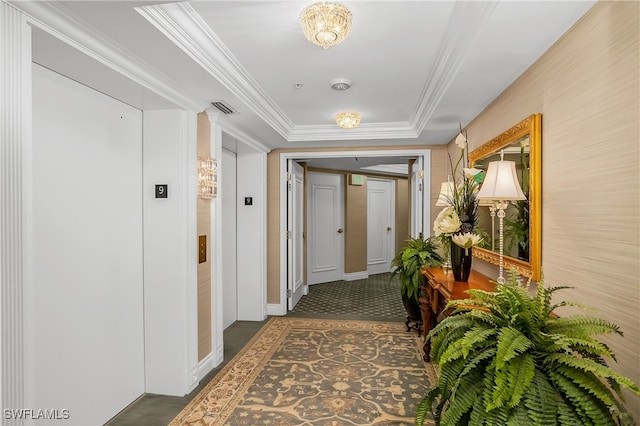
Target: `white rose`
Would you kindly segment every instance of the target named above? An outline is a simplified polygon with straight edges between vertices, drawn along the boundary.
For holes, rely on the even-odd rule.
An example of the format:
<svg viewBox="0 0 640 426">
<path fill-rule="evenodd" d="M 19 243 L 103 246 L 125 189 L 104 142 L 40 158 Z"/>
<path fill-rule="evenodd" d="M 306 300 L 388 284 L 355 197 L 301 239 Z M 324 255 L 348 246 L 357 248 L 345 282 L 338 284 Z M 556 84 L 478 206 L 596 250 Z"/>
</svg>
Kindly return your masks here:
<svg viewBox="0 0 640 426">
<path fill-rule="evenodd" d="M 451 207 L 446 207 L 439 213 L 434 222 L 434 232 L 436 237 L 437 237 L 443 234 L 451 234 L 458 231 L 462 224 L 458 216 L 455 212 Z"/>
</svg>

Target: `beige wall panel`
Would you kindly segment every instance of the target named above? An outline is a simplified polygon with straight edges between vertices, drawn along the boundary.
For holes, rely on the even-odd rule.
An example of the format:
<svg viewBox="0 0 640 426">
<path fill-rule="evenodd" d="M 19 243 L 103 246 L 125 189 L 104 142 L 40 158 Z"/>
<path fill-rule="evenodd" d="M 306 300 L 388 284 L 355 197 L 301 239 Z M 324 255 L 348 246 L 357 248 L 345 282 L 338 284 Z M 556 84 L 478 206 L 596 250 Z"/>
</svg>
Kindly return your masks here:
<svg viewBox="0 0 640 426">
<path fill-rule="evenodd" d="M 279 171 L 280 153 L 277 151 L 271 151 L 267 156 L 267 259 L 267 303 L 272 304 L 280 304 L 280 240 L 281 236 L 280 227 L 280 182 Z"/>
<path fill-rule="evenodd" d="M 433 234 L 433 223 L 437 215 L 443 207 L 434 206 L 437 201 L 441 187 L 441 183 L 447 181 L 447 176 L 451 174 L 451 169 L 449 161 L 448 150 L 446 146 L 440 146 L 432 149 L 431 154 L 431 204 L 430 236 Z M 455 153 L 456 157 L 451 157 L 457 159 L 459 151 Z"/>
<path fill-rule="evenodd" d="M 207 200 L 198 199 L 197 210 L 197 231 L 199 236 L 206 235 L 207 239 L 207 261 L 198 265 L 198 304 L 198 359 L 201 360 L 209 354 L 212 349 L 211 310 L 211 235 L 210 223 L 211 209 L 211 201 Z M 210 156 L 210 123 L 206 113 L 199 113 L 197 119 L 197 150 L 198 156 Z"/>
<path fill-rule="evenodd" d="M 410 224 L 409 220 L 410 210 L 409 203 L 410 197 L 408 181 L 407 179 L 396 179 L 396 196 L 395 229 L 395 248 L 394 253 L 397 253 L 403 246 L 405 241 L 410 235 Z"/>
<path fill-rule="evenodd" d="M 560 298 L 580 301 L 596 308 L 598 315 L 621 326 L 626 336 L 606 338 L 619 359 L 614 368 L 640 383 L 640 249 L 639 150 L 640 142 L 639 119 L 640 115 L 639 26 L 640 3 L 636 2 L 599 2 L 566 34 L 468 126 L 468 136 L 474 148 L 494 137 L 531 114 L 542 113 L 542 268 L 547 285 L 572 285 L 575 290 L 560 292 Z M 640 421 L 640 398 L 628 397 L 627 406 Z M 498 275 L 494 267 L 474 258 L 474 268 L 489 274 Z"/>
<path fill-rule="evenodd" d="M 433 236 L 433 224 L 436 217 L 443 207 L 437 206 L 435 205 L 438 199 L 442 182 L 446 182 L 448 177 L 452 172 L 449 156 L 449 151 L 447 146 L 441 146 L 432 150 L 431 155 L 431 197 L 430 201 L 431 211 L 431 218 L 430 222 L 429 235 Z M 451 155 L 451 159 L 457 159 L 459 155 L 459 150 L 456 149 Z"/>
<path fill-rule="evenodd" d="M 360 186 L 349 185 L 350 174 L 347 174 L 345 180 L 346 189 L 345 196 L 345 273 L 351 273 L 367 271 L 367 180 L 365 176 L 365 184 Z"/>
</svg>

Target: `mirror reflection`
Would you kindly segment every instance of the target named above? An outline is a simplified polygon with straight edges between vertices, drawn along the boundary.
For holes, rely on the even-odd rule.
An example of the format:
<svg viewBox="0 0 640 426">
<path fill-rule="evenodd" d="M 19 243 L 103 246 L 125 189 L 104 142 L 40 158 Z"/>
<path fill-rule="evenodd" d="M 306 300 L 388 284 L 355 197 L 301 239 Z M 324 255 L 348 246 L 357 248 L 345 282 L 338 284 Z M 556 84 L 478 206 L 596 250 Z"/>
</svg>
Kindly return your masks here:
<svg viewBox="0 0 640 426">
<path fill-rule="evenodd" d="M 504 153 L 504 160 L 515 162 L 519 183 L 527 199 L 510 203 L 505 211 L 506 215 L 504 219 L 504 255 L 529 262 L 529 169 L 530 139 L 528 134 L 506 146 L 499 151 L 475 162 L 474 167 L 486 171 L 490 162 L 495 161 L 500 161 L 501 153 Z M 498 219 L 496 215 L 496 209 L 493 203 L 480 203 L 479 208 L 479 220 L 478 225 L 484 236 L 484 242 L 483 247 L 497 253 L 499 249 L 499 240 Z"/>
<path fill-rule="evenodd" d="M 513 268 L 519 274 L 537 281 L 540 277 L 541 197 L 541 114 L 534 114 L 476 149 L 469 154 L 469 166 L 487 171 L 489 162 L 499 161 L 502 152 L 505 160 L 514 161 L 516 165 L 516 172 L 521 188 L 527 199 L 511 202 L 507 209 L 504 224 L 504 264 L 505 272 Z M 499 222 L 494 205 L 480 204 L 478 228 L 482 229 L 485 244 L 472 252 L 474 256 L 496 265 L 499 265 Z"/>
</svg>

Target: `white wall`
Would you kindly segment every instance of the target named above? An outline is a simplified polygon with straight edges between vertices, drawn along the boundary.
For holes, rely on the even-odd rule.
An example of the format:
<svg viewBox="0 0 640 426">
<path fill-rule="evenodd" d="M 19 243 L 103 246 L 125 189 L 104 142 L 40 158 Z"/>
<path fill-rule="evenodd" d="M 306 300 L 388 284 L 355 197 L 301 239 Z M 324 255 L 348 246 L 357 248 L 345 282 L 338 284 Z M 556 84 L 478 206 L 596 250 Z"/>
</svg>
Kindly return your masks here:
<svg viewBox="0 0 640 426">
<path fill-rule="evenodd" d="M 69 419 L 58 421 L 44 420 L 35 424 L 67 424 L 79 425 L 102 424 L 144 392 L 143 322 L 142 159 L 142 115 L 140 111 L 34 64 L 33 71 L 33 191 L 32 255 L 33 275 L 28 289 L 31 317 L 27 318 L 27 408 L 68 410 Z"/>
<path fill-rule="evenodd" d="M 237 196 L 238 200 L 237 215 L 237 249 L 238 255 L 237 266 L 238 294 L 240 298 L 239 302 L 238 315 L 238 320 L 259 321 L 266 319 L 266 191 L 266 153 L 242 153 L 238 152 L 237 157 Z M 249 206 L 245 204 L 245 197 L 252 197 L 254 203 Z"/>
<path fill-rule="evenodd" d="M 144 209 L 144 306 L 146 382 L 146 392 L 152 393 L 183 396 L 197 385 L 197 234 L 196 133 L 197 116 L 193 113 L 176 110 L 144 112 L 143 205 Z M 168 198 L 155 198 L 155 187 L 158 183 L 168 185 Z"/>
</svg>

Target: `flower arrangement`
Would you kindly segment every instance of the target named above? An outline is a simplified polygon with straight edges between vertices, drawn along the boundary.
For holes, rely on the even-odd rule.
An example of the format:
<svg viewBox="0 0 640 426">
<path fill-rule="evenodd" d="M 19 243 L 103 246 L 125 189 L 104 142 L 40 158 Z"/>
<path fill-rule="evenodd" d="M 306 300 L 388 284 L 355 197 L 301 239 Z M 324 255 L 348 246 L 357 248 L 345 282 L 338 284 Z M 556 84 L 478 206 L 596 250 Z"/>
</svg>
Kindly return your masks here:
<svg viewBox="0 0 640 426">
<path fill-rule="evenodd" d="M 434 230 L 435 236 L 441 243 L 445 256 L 447 256 L 452 242 L 456 245 L 465 249 L 465 253 L 469 255 L 469 249 L 480 244 L 483 240 L 476 228 L 478 221 L 478 204 L 477 193 L 484 176 L 484 171 L 478 169 L 463 167 L 462 173 L 457 172 L 461 163 L 466 161 L 468 140 L 461 130 L 455 141 L 456 145 L 460 148 L 460 155 L 454 168 L 452 164 L 453 180 L 450 184 L 450 194 L 444 196 L 448 204 L 437 216 L 434 222 Z"/>
</svg>

